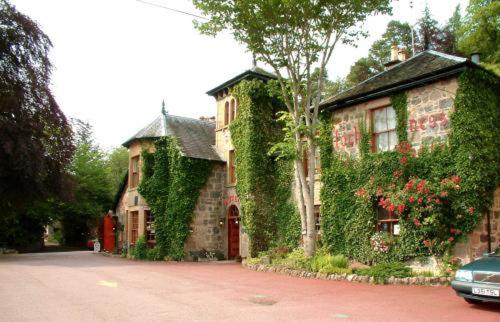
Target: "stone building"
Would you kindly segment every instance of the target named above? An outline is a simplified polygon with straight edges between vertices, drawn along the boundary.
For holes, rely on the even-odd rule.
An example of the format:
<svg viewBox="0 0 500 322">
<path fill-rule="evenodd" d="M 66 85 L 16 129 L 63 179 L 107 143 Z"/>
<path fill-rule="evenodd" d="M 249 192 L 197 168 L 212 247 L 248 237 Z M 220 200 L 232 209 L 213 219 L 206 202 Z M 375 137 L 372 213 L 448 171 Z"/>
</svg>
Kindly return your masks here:
<svg viewBox="0 0 500 322">
<path fill-rule="evenodd" d="M 393 150 L 398 143 L 396 132 L 396 114 L 390 99 L 392 94 L 404 92 L 407 96 L 407 110 L 408 116 L 407 133 L 409 143 L 417 150 L 423 145 L 446 141 L 450 133 L 450 116 L 454 108 L 454 102 L 458 87 L 458 77 L 467 69 L 479 67 L 466 58 L 449 55 L 430 50 L 418 54 L 408 59 L 404 53 L 393 47 L 392 60 L 384 71 L 322 103 L 322 108 L 332 110 L 333 147 L 335 151 L 353 156 L 359 156 L 359 145 L 361 137 L 360 124 L 365 123 L 366 127 L 372 129 L 372 152 Z M 467 242 L 456 244 L 455 254 L 467 261 L 477 257 L 489 249 L 495 249 L 500 243 L 500 188 L 497 189 L 494 195 L 494 205 L 491 211 L 468 237 Z M 389 232 L 391 227 L 387 226 Z"/>
<path fill-rule="evenodd" d="M 266 81 L 275 77 L 259 68 L 255 67 L 240 74 L 207 92 L 207 94 L 215 98 L 216 104 L 216 117 L 195 119 L 165 114 L 161 115 L 123 144 L 129 151 L 129 169 L 127 178 L 115 200 L 114 210 L 124 227 L 121 239 L 124 246 L 132 247 L 140 236 L 145 235 L 150 247 L 155 245 L 154 215 L 137 189 L 142 177 L 142 164 L 141 151 L 146 150 L 153 153 L 155 139 L 165 136 L 172 136 L 176 138 L 183 155 L 190 158 L 205 159 L 213 162 L 214 166 L 205 186 L 201 189 L 195 209 L 189 237 L 185 244 L 185 256 L 189 259 L 205 251 L 222 253 L 227 258 L 246 257 L 248 253 L 248 238 L 240 224 L 241 207 L 236 191 L 235 154 L 229 131 L 229 125 L 234 119 L 237 113 L 237 101 L 229 91 L 243 79 L 254 79 Z"/>
</svg>

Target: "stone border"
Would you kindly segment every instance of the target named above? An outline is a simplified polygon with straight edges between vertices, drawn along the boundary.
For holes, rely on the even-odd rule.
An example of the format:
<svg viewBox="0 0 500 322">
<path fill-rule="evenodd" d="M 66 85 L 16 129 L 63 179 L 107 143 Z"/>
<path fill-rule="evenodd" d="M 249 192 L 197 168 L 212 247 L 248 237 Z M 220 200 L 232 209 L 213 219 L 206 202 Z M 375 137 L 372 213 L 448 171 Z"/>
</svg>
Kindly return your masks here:
<svg viewBox="0 0 500 322">
<path fill-rule="evenodd" d="M 318 273 L 300 270 L 296 270 L 283 267 L 275 267 L 262 264 L 249 264 L 245 261 L 243 261 L 242 266 L 255 271 L 264 272 L 272 272 L 295 277 L 316 279 L 341 281 L 375 284 L 373 277 L 351 274 L 336 274 Z M 437 286 L 449 286 L 453 278 L 451 277 L 414 277 L 398 278 L 390 277 L 385 284 L 400 285 L 414 285 Z"/>
</svg>

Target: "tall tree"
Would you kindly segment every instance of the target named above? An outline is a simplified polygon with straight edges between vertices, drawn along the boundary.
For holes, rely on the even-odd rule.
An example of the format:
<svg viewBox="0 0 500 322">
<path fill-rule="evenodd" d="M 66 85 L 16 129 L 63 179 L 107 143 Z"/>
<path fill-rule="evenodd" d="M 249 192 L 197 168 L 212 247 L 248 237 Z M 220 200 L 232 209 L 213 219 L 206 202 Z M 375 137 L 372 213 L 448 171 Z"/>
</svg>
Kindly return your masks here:
<svg viewBox="0 0 500 322">
<path fill-rule="evenodd" d="M 43 226 L 48 221 L 48 217 L 33 213 L 32 208 L 37 201 L 64 194 L 65 171 L 73 153 L 72 132 L 64 115 L 59 108 L 49 88 L 52 66 L 48 58 L 51 42 L 35 22 L 20 12 L 6 0 L 0 0 L 0 196 L 0 206 L 2 213 L 0 220 L 0 240 L 13 244 L 29 243 L 29 239 L 34 240 L 39 239 Z"/>
<path fill-rule="evenodd" d="M 499 71 L 500 57 L 500 2 L 495 0 L 470 0 L 469 4 L 466 10 L 466 15 L 459 32 L 460 37 L 459 48 L 464 54 L 469 55 L 475 52 L 481 53 L 482 61 L 494 65 Z"/>
<path fill-rule="evenodd" d="M 450 54 L 459 55 L 460 53 L 458 48 L 458 44 L 459 32 L 461 28 L 462 21 L 460 5 L 457 5 L 453 14 L 442 29 L 440 36 L 437 42 L 437 50 Z"/>
<path fill-rule="evenodd" d="M 419 36 L 421 41 L 419 51 L 432 49 L 436 49 L 436 41 L 439 37 L 440 32 L 441 32 L 437 21 L 433 18 L 429 8 L 426 4 L 423 14 L 423 16 L 419 19 L 418 24 L 418 30 Z"/>
<path fill-rule="evenodd" d="M 213 0 L 193 0 L 194 4 L 210 20 L 196 24 L 202 33 L 214 35 L 225 29 L 229 30 L 237 41 L 246 45 L 247 49 L 254 54 L 257 59 L 271 66 L 277 76 L 288 111 L 293 123 L 292 130 L 295 158 L 296 181 L 299 192 L 298 205 L 301 216 L 305 255 L 310 256 L 314 255 L 316 243 L 315 216 L 314 211 L 315 157 L 308 157 L 308 173 L 305 173 L 301 155 L 305 148 L 310 156 L 316 155 L 319 105 L 325 84 L 323 75 L 334 49 L 339 42 L 351 43 L 362 34 L 359 25 L 368 15 L 376 13 L 385 13 L 390 11 L 390 0 L 272 0 L 225 1 Z M 315 68 L 319 68 L 315 95 L 313 96 L 314 81 L 311 76 Z"/>
</svg>

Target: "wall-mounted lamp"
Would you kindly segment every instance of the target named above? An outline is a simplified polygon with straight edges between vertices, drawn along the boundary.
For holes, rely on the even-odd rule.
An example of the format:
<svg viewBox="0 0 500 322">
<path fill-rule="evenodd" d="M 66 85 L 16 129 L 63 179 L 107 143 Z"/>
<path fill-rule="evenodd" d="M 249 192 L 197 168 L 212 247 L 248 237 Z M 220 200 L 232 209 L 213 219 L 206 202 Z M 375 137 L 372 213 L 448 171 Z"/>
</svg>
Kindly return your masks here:
<svg viewBox="0 0 500 322">
<path fill-rule="evenodd" d="M 219 218 L 219 226 L 221 226 L 221 227 L 225 225 L 225 219 L 226 218 L 223 217 Z"/>
</svg>

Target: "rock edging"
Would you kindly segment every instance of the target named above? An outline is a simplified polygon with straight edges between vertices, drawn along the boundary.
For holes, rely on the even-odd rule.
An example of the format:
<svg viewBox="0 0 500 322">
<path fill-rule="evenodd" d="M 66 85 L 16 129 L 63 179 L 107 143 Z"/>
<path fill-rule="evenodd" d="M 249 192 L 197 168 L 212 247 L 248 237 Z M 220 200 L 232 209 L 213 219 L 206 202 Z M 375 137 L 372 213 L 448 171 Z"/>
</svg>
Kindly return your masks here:
<svg viewBox="0 0 500 322">
<path fill-rule="evenodd" d="M 271 272 L 295 277 L 328 280 L 354 282 L 375 284 L 373 277 L 354 274 L 332 274 L 311 272 L 302 270 L 298 270 L 282 267 L 277 267 L 260 264 L 249 264 L 245 261 L 242 261 L 242 266 L 255 271 L 264 272 Z M 452 277 L 412 277 L 400 278 L 390 277 L 385 284 L 404 285 L 444 286 L 449 286 L 452 280 Z"/>
</svg>

